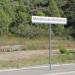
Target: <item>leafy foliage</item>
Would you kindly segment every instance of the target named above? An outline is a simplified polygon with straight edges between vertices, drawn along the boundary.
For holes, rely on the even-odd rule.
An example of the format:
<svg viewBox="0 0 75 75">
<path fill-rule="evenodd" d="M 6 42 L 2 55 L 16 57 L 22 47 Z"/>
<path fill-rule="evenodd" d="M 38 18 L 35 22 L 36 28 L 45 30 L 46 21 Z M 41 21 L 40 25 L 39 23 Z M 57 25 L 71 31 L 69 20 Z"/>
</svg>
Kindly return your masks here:
<svg viewBox="0 0 75 75">
<path fill-rule="evenodd" d="M 67 1 L 63 0 L 0 0 L 0 36 L 7 35 L 10 33 L 10 34 L 17 35 L 23 37 L 36 37 L 36 35 L 39 36 L 43 36 L 44 33 L 44 36 L 48 36 L 48 25 L 46 25 L 40 24 L 42 25 L 36 24 L 32 24 L 31 21 L 31 16 L 33 15 L 44 16 L 48 16 L 61 17 L 63 16 L 68 18 L 68 23 L 66 27 L 65 25 L 65 29 L 63 25 L 52 25 L 52 30 L 55 36 L 62 36 L 65 32 L 66 29 L 68 31 L 65 36 L 67 37 L 69 36 L 73 36 L 74 38 L 75 34 L 75 29 L 74 31 L 75 25 L 74 27 L 75 21 L 75 0 L 65 0 Z M 70 33 L 70 29 L 73 29 L 72 33 L 71 31 Z"/>
</svg>

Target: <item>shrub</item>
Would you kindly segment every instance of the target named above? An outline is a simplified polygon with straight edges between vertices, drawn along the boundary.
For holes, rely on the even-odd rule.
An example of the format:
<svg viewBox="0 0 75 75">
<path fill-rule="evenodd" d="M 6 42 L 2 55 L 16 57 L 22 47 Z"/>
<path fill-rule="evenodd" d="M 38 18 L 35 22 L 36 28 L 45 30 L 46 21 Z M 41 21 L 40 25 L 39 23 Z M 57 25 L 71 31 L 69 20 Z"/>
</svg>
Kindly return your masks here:
<svg viewBox="0 0 75 75">
<path fill-rule="evenodd" d="M 61 48 L 60 46 L 59 52 L 62 54 L 69 54 L 69 52 L 66 48 L 62 46 Z"/>
</svg>

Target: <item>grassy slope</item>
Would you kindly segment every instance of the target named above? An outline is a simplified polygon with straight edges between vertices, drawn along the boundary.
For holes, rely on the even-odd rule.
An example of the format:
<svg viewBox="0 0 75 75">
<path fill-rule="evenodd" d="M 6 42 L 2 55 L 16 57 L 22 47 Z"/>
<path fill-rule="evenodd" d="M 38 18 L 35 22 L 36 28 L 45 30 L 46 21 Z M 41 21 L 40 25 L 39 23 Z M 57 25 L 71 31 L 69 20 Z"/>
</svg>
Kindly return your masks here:
<svg viewBox="0 0 75 75">
<path fill-rule="evenodd" d="M 21 67 L 32 65 L 41 64 L 48 64 L 49 60 L 48 59 L 48 54 L 45 53 L 41 54 L 40 55 L 41 50 L 42 50 L 43 53 L 47 48 L 48 50 L 48 38 L 33 39 L 28 39 L 17 37 L 18 38 L 14 37 L 0 37 L 0 45 L 10 45 L 21 44 L 25 45 L 26 49 L 27 50 L 32 50 L 30 55 L 32 56 L 27 55 L 29 56 L 29 58 L 23 58 L 28 56 L 25 54 L 29 54 L 30 52 L 30 51 L 26 53 L 23 55 L 23 53 L 26 52 L 26 51 L 22 52 L 24 51 L 18 52 L 20 53 L 16 52 L 17 53 L 13 52 L 4 52 L 0 53 L 0 58 L 1 56 L 0 61 L 0 66 L 1 70 L 3 68 L 18 67 L 16 68 Z M 70 56 L 70 57 L 65 56 L 67 55 L 55 55 L 57 56 L 54 55 L 51 57 L 52 63 L 63 63 L 72 62 L 70 63 L 75 62 L 75 54 L 71 55 Z M 75 42 L 73 41 L 64 40 L 58 39 L 59 40 L 55 39 L 52 39 L 51 43 L 52 41 L 52 48 L 57 49 L 55 48 L 59 48 L 60 45 L 63 45 L 67 47 L 68 48 L 74 48 Z M 6 59 L 7 58 L 10 57 L 12 58 L 7 60 L 5 59 L 3 60 L 4 54 Z M 15 57 L 16 56 L 20 57 L 19 58 L 19 59 Z M 39 51 L 38 50 L 40 51 L 40 52 L 36 52 L 35 50 Z M 16 54 L 18 55 L 15 55 Z M 9 56 L 10 55 L 12 56 Z"/>
<path fill-rule="evenodd" d="M 35 65 L 48 64 L 49 62 L 49 61 L 48 57 L 49 59 L 48 55 L 48 51 L 46 50 L 42 51 L 44 50 L 38 50 L 40 51 L 36 50 L 38 51 L 31 50 L 33 51 L 23 51 L 9 52 L 4 52 L 0 53 L 0 69 L 10 68 L 14 68 L 14 67 L 18 68 L 28 66 Z M 75 54 L 73 55 L 68 56 L 66 55 L 59 55 L 61 54 L 57 55 L 53 55 L 52 53 L 51 62 L 51 63 L 55 64 L 60 63 L 72 63 L 73 62 L 74 64 L 75 60 Z"/>
<path fill-rule="evenodd" d="M 24 45 L 26 50 L 33 50 L 44 49 L 42 50 L 48 49 L 48 47 L 49 43 L 48 45 L 49 41 L 48 38 L 40 38 L 32 39 L 28 39 L 17 37 L 18 38 L 14 37 L 0 37 L 0 46 L 3 45 Z M 70 40 L 72 41 L 67 40 L 63 40 L 59 38 L 60 39 L 57 38 L 56 40 L 55 38 L 51 40 L 52 46 L 51 44 L 53 50 L 54 49 L 58 49 L 61 45 L 66 47 L 67 48 L 75 48 L 75 47 L 74 44 L 75 46 L 75 41 Z"/>
</svg>

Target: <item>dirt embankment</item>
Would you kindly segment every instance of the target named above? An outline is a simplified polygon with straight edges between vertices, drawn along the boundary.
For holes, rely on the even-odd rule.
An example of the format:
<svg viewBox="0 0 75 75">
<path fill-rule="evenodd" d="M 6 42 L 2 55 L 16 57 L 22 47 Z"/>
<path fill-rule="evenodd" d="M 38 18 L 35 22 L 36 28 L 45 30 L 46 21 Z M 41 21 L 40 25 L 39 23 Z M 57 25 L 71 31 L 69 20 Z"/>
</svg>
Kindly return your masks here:
<svg viewBox="0 0 75 75">
<path fill-rule="evenodd" d="M 0 60 L 5 61 L 11 60 L 24 59 L 29 59 L 36 56 L 42 56 L 40 55 L 45 56 L 49 55 L 48 54 L 48 51 L 46 50 L 33 50 L 31 51 L 20 51 L 8 52 L 0 52 Z"/>
<path fill-rule="evenodd" d="M 25 59 L 29 59 L 33 57 L 46 56 L 48 56 L 49 51 L 47 50 L 30 50 L 32 51 L 28 50 L 26 51 L 19 51 L 7 52 L 0 52 L 0 61 L 5 61 L 14 60 Z M 58 52 L 53 50 L 54 51 L 50 51 L 53 52 L 50 54 L 57 54 Z"/>
</svg>

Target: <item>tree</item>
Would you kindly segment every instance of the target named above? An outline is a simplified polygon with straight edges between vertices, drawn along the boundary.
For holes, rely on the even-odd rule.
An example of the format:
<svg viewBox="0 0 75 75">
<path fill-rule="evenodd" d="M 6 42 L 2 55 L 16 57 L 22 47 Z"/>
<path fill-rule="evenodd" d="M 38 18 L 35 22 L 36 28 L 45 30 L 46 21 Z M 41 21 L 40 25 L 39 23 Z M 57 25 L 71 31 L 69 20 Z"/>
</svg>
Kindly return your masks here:
<svg viewBox="0 0 75 75">
<path fill-rule="evenodd" d="M 49 3 L 49 8 L 48 9 L 50 13 L 50 16 L 55 17 L 61 17 L 62 15 L 58 6 L 57 5 L 56 1 L 54 0 L 50 0 Z M 64 26 L 62 25 L 55 25 L 52 27 L 55 35 L 57 35 L 61 36 L 62 35 L 64 30 Z"/>
<path fill-rule="evenodd" d="M 66 27 L 69 27 L 67 29 L 71 29 L 71 30 L 69 30 L 70 32 L 69 33 L 73 36 L 75 37 L 75 30 L 74 32 L 75 28 L 75 0 L 66 0 L 64 4 L 62 5 L 60 4 L 61 9 L 63 10 L 64 14 L 68 19 L 68 23 Z M 65 0 L 63 0 L 63 1 L 64 1 Z M 72 30 L 72 33 L 71 31 Z"/>
<path fill-rule="evenodd" d="M 29 29 L 32 28 L 31 30 L 32 32 L 36 30 L 44 30 L 43 33 L 45 30 L 46 34 L 48 30 L 48 25 L 45 25 L 41 24 L 43 25 L 32 24 L 31 21 L 31 17 L 32 15 L 45 16 L 60 17 L 62 16 L 63 18 L 64 16 L 68 18 L 68 25 L 65 27 L 70 27 L 65 29 L 69 29 L 70 32 L 70 29 L 73 29 L 72 33 L 69 32 L 70 34 L 75 35 L 75 30 L 74 32 L 75 24 L 74 26 L 75 22 L 75 17 L 74 19 L 75 13 L 75 0 L 0 0 L 0 35 L 4 35 L 6 34 L 8 35 L 10 31 L 11 35 L 13 33 L 15 34 L 19 32 L 20 34 L 24 35 L 24 34 L 25 33 L 29 31 L 27 30 L 25 32 L 24 29 Z M 52 32 L 53 31 L 56 37 L 58 35 L 62 36 L 64 32 L 62 32 L 66 30 L 64 30 L 64 26 L 60 25 L 52 25 L 52 30 L 53 28 Z M 26 26 L 27 24 L 28 26 L 28 27 Z M 24 32 L 23 34 L 23 30 Z M 17 34 L 18 36 L 19 34 Z"/>
</svg>

